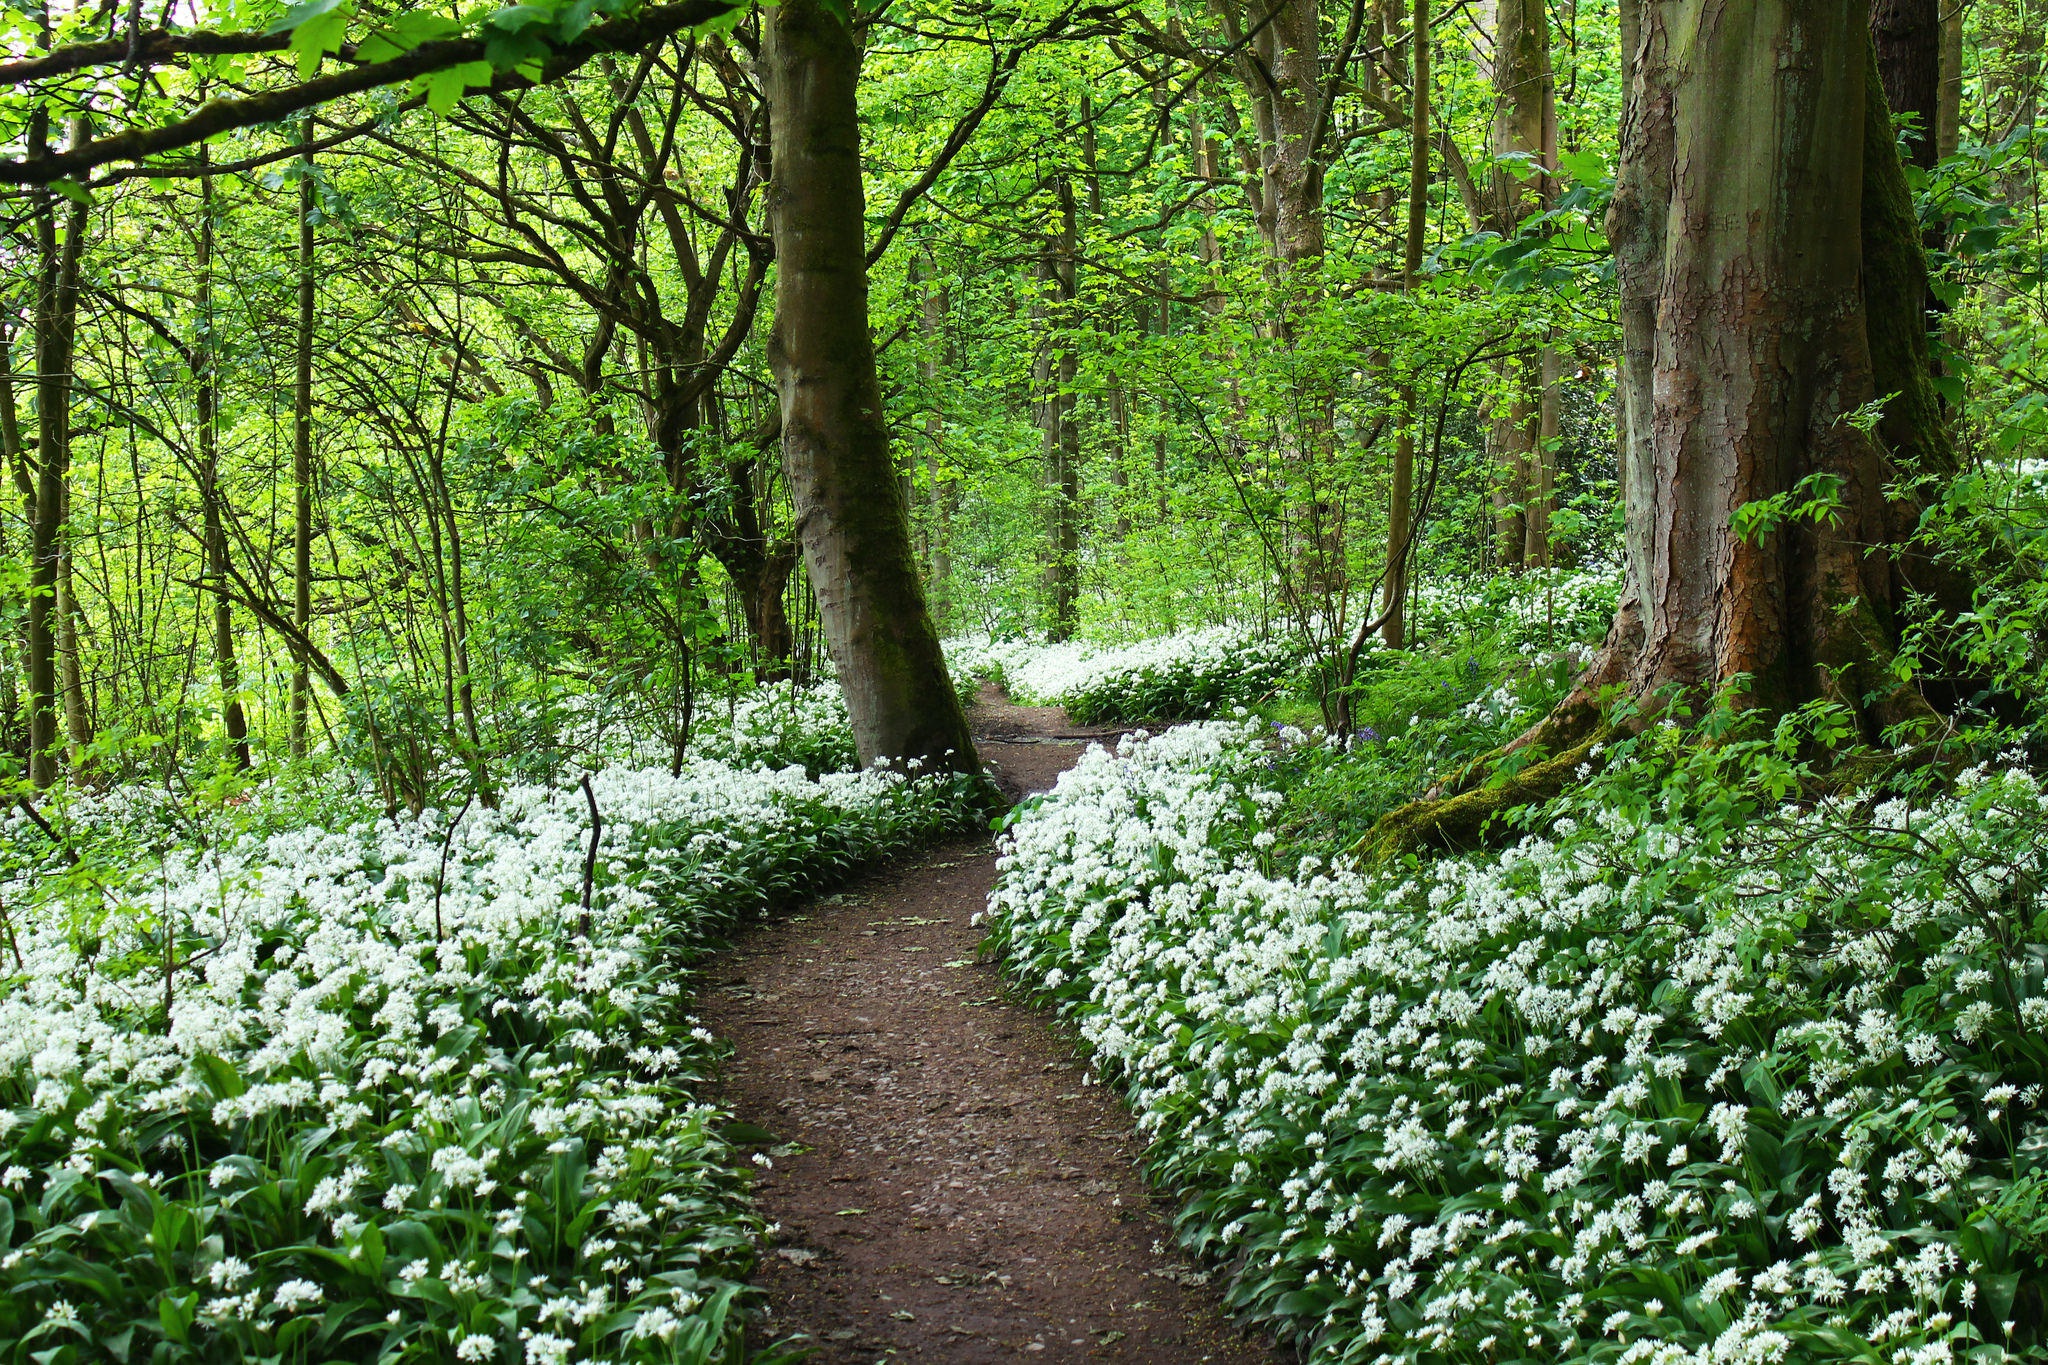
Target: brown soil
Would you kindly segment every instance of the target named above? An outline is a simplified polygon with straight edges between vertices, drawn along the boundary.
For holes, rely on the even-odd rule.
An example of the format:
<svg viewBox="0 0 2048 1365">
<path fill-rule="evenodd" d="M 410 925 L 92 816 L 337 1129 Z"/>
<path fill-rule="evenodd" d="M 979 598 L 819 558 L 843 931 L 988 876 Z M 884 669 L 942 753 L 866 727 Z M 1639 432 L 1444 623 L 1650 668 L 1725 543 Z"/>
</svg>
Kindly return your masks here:
<svg viewBox="0 0 2048 1365">
<path fill-rule="evenodd" d="M 977 960 L 981 931 L 969 922 L 985 905 L 995 861 L 987 840 L 956 840 L 747 935 L 704 991 L 699 1010 L 708 1026 L 737 1047 L 722 1096 L 738 1115 L 788 1143 L 756 1187 L 762 1210 L 781 1230 L 757 1277 L 770 1299 L 769 1336 L 812 1348 L 817 1362 L 1095 1360 L 1167 1365 L 1280 1360 L 1273 1348 L 1247 1340 L 1223 1317 L 1216 1286 L 1172 1248 L 1167 1202 L 1144 1188 L 1129 1116 L 1113 1096 L 1089 1082 L 1068 1037 L 1041 1013 L 1007 1000 L 994 965 Z M 987 763 L 1012 791 L 1046 790 L 1083 748 L 1057 709 L 1015 707 L 987 697 L 976 716 Z"/>
</svg>

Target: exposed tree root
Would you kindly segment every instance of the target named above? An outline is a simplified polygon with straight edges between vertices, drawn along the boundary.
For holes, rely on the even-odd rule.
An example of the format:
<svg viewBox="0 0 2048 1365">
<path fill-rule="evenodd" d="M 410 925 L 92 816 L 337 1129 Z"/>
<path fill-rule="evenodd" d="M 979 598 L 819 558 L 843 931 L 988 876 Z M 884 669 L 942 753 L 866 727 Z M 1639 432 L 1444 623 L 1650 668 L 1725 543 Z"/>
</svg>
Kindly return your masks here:
<svg viewBox="0 0 2048 1365">
<path fill-rule="evenodd" d="M 1460 775 L 1468 784 L 1446 796 L 1434 792 L 1387 813 L 1353 846 L 1352 852 L 1371 865 L 1381 865 L 1411 852 L 1420 854 L 1467 851 L 1484 843 L 1492 818 L 1516 807 L 1548 800 L 1560 794 L 1571 781 L 1577 768 L 1591 758 L 1594 747 L 1613 735 L 1613 727 L 1602 725 L 1575 744 L 1552 757 L 1529 763 L 1508 776 L 1477 781 L 1496 769 L 1509 750 L 1500 750 L 1468 766 Z"/>
</svg>

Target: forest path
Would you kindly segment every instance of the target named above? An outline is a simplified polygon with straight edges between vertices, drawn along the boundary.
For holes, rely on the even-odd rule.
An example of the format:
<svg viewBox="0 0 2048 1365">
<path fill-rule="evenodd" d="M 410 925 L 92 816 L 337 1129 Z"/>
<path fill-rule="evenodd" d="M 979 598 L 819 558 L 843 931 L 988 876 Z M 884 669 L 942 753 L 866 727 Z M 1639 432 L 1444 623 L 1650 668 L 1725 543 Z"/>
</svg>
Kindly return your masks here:
<svg viewBox="0 0 2048 1365">
<path fill-rule="evenodd" d="M 988 839 L 956 839 L 747 934 L 711 974 L 698 1005 L 706 1025 L 736 1046 L 721 1097 L 740 1117 L 803 1149 L 777 1160 L 756 1186 L 763 1213 L 783 1229 L 756 1276 L 770 1302 L 769 1339 L 802 1337 L 818 1362 L 1080 1360 L 1170 1365 L 1279 1360 L 1272 1348 L 1245 1340 L 1227 1321 L 1206 1278 L 1173 1250 L 1166 1202 L 1146 1193 L 1129 1115 L 1109 1092 L 1088 1084 L 1064 1033 L 1043 1014 L 1007 1000 L 993 964 L 977 961 L 981 931 L 969 922 L 984 906 L 996 869 Z M 1047 790 L 1084 748 L 1057 708 L 1021 708 L 987 695 L 974 716 L 988 764 L 1011 792 Z"/>
</svg>

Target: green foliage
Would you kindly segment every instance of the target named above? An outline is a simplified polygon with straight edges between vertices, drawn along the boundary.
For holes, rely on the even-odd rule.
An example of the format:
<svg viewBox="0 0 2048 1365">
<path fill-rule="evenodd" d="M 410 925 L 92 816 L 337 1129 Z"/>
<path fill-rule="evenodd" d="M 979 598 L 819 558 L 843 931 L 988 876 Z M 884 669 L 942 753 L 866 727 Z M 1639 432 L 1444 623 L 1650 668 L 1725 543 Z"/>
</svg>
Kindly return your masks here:
<svg viewBox="0 0 2048 1365">
<path fill-rule="evenodd" d="M 1277 847 L 1269 830 L 1299 817 L 1294 776 L 1318 771 L 1229 726 L 1152 742 L 1121 762 L 1096 760 L 1016 824 L 992 938 L 1025 988 L 1069 1014 L 1152 1138 L 1151 1170 L 1184 1195 L 1182 1240 L 1231 1267 L 1230 1302 L 1299 1340 L 1315 1360 L 1436 1359 L 1483 1340 L 1512 1341 L 1529 1358 L 1663 1360 L 1744 1348 L 1763 1358 L 1876 1361 L 1919 1349 L 1989 1360 L 2048 1358 L 2039 1301 L 2037 1110 L 2048 1074 L 2037 1022 L 2048 1015 L 2048 913 L 2037 833 L 2047 795 L 2025 771 L 1972 769 L 1953 790 L 1924 798 L 1779 805 L 1779 769 L 1799 777 L 1829 719 L 1820 712 L 1702 749 L 1662 726 L 1612 747 L 1597 775 L 1526 821 L 1533 834 L 1507 851 L 1370 874 Z M 1377 746 L 1327 761 L 1381 764 Z"/>
<path fill-rule="evenodd" d="M 317 1359 L 519 1361 L 577 1356 L 739 1364 L 754 1296 L 742 1283 L 760 1232 L 725 1116 L 699 1098 L 719 1049 L 681 1008 L 679 980 L 739 919 L 805 894 L 965 819 L 956 787 L 871 774 L 812 780 L 701 762 L 680 778 L 621 768 L 597 777 L 607 836 L 590 910 L 576 898 L 587 829 L 578 797 L 514 788 L 502 812 L 383 821 L 362 793 L 257 791 L 220 807 L 222 827 L 151 841 L 153 860 L 123 842 L 139 830 L 179 828 L 177 809 L 125 791 L 73 812 L 71 838 L 128 854 L 125 866 L 95 857 L 96 883 L 71 896 L 53 884 L 26 910 L 10 885 L 11 1049 L 0 1061 L 0 1350 L 7 1361 Z M 333 834 L 307 826 L 311 794 Z"/>
</svg>

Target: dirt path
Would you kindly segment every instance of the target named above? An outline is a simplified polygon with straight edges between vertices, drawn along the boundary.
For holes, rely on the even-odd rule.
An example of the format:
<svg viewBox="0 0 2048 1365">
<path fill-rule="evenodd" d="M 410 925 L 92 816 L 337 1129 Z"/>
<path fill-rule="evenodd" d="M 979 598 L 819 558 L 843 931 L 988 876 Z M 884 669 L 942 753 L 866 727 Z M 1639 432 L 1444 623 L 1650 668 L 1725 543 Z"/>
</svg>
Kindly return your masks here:
<svg viewBox="0 0 2048 1365">
<path fill-rule="evenodd" d="M 993 967 L 975 962 L 981 932 L 968 922 L 985 904 L 995 860 L 986 841 L 955 841 L 744 937 L 699 1004 L 707 1025 L 737 1046 L 723 1095 L 739 1116 L 798 1146 L 758 1183 L 763 1212 L 783 1229 L 758 1278 L 769 1295 L 774 1337 L 804 1336 L 821 1362 L 1095 1360 L 1167 1365 L 1280 1360 L 1273 1350 L 1246 1340 L 1225 1320 L 1205 1276 L 1172 1251 L 1167 1209 L 1143 1189 L 1128 1114 L 1103 1089 L 1085 1084 L 1071 1047 L 1039 1013 L 1004 1001 Z M 984 704 L 978 716 L 985 757 L 1008 787 L 1043 791 L 1079 755 L 1081 742 L 1044 742 L 1072 732 L 1059 711 Z"/>
</svg>

